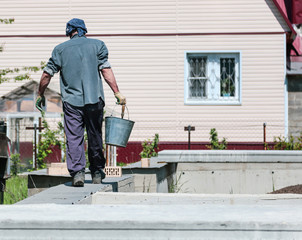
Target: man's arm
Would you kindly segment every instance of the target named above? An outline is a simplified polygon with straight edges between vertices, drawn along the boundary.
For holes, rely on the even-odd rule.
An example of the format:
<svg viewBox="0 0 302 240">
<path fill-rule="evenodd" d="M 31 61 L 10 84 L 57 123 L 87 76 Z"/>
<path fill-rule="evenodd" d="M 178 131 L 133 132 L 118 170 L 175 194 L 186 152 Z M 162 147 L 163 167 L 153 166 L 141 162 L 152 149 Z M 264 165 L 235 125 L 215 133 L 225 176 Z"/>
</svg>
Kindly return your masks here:
<svg viewBox="0 0 302 240">
<path fill-rule="evenodd" d="M 102 75 L 107 83 L 110 87 L 114 93 L 119 92 L 118 86 L 116 81 L 115 77 L 111 68 L 103 68 L 105 69 L 101 69 L 101 71 Z"/>
<path fill-rule="evenodd" d="M 41 77 L 40 83 L 39 85 L 38 96 L 36 100 L 36 104 L 35 104 L 37 109 L 41 112 L 43 112 L 42 106 L 45 106 L 45 100 L 44 93 L 46 89 L 49 84 L 52 77 L 51 76 L 51 75 L 44 71 Z"/>
<path fill-rule="evenodd" d="M 39 87 L 38 94 L 39 96 L 43 96 L 46 89 L 49 84 L 52 77 L 51 76 L 51 75 L 44 71 L 41 77 Z"/>
<path fill-rule="evenodd" d="M 119 90 L 115 77 L 111 68 L 105 68 L 100 70 L 105 80 L 112 90 L 113 91 L 118 103 L 118 104 L 125 105 L 126 103 L 126 99 L 119 91 Z"/>
</svg>

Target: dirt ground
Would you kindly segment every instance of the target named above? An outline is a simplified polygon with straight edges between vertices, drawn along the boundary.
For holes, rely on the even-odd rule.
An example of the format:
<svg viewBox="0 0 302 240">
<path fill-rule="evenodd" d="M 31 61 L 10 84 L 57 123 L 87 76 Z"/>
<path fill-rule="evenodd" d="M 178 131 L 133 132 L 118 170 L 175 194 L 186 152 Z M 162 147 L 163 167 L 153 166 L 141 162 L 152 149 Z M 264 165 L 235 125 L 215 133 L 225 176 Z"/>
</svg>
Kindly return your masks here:
<svg viewBox="0 0 302 240">
<path fill-rule="evenodd" d="M 295 194 L 302 194 L 302 184 L 298 184 L 300 185 L 295 185 L 286 187 L 275 191 L 273 192 L 270 193 L 272 194 L 284 194 L 288 193 Z"/>
</svg>

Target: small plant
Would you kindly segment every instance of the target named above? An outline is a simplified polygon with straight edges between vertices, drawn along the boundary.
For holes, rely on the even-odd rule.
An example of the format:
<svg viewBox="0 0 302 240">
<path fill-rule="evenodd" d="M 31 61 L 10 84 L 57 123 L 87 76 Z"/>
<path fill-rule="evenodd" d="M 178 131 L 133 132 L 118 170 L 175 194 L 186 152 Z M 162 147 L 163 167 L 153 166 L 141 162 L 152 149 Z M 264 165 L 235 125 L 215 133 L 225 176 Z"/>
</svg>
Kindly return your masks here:
<svg viewBox="0 0 302 240">
<path fill-rule="evenodd" d="M 181 190 L 183 186 L 186 182 L 185 182 L 181 184 L 180 185 L 180 181 L 182 174 L 179 174 L 178 178 L 177 176 L 174 182 L 174 178 L 172 178 L 172 182 L 169 184 L 168 191 L 170 193 L 179 193 Z"/>
<path fill-rule="evenodd" d="M 117 162 L 117 166 L 121 166 L 122 167 L 128 165 L 126 163 L 122 162 Z"/>
<path fill-rule="evenodd" d="M 46 164 L 44 160 L 48 155 L 52 153 L 51 146 L 53 146 L 57 145 L 61 146 L 61 142 L 58 140 L 60 132 L 61 132 L 60 125 L 58 130 L 51 130 L 45 118 L 44 113 L 42 113 L 42 121 L 44 129 L 43 133 L 41 135 L 41 140 L 38 145 L 37 148 L 38 149 L 37 154 L 37 164 L 38 168 L 46 168 Z"/>
<path fill-rule="evenodd" d="M 149 158 L 157 156 L 159 154 L 155 151 L 158 150 L 159 134 L 155 134 L 155 136 L 152 142 L 151 143 L 150 139 L 144 141 L 142 144 L 143 149 L 141 153 L 140 154 L 141 158 Z"/>
<path fill-rule="evenodd" d="M 210 145 L 207 145 L 208 148 L 214 150 L 223 150 L 227 149 L 227 143 L 226 138 L 223 138 L 222 142 L 220 143 L 218 138 L 218 134 L 215 128 L 212 128 L 210 131 Z"/>
<path fill-rule="evenodd" d="M 11 168 L 11 174 L 12 176 L 16 176 L 18 173 L 20 169 L 20 154 L 11 154 L 10 158 L 12 163 Z"/>
<path fill-rule="evenodd" d="M 302 133 L 300 133 L 300 136 L 296 138 L 291 135 L 290 136 L 289 138 L 283 137 L 282 136 L 276 137 L 274 139 L 274 150 L 302 150 Z"/>
</svg>

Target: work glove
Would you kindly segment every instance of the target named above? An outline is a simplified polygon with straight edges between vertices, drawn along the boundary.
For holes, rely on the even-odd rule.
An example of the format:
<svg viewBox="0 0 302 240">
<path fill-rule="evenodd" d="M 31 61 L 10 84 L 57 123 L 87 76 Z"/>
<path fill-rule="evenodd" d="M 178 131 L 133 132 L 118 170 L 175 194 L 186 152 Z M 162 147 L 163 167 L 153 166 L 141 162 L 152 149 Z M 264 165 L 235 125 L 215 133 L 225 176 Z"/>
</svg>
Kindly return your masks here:
<svg viewBox="0 0 302 240">
<path fill-rule="evenodd" d="M 44 108 L 45 104 L 45 98 L 43 94 L 42 96 L 38 96 L 36 100 L 36 104 L 35 104 L 37 109 L 41 112 L 44 112 L 43 108 L 42 110 L 42 105 Z"/>
<path fill-rule="evenodd" d="M 114 94 L 117 100 L 117 104 L 121 105 L 125 105 L 126 103 L 126 98 L 119 92 L 118 92 L 114 93 Z"/>
</svg>

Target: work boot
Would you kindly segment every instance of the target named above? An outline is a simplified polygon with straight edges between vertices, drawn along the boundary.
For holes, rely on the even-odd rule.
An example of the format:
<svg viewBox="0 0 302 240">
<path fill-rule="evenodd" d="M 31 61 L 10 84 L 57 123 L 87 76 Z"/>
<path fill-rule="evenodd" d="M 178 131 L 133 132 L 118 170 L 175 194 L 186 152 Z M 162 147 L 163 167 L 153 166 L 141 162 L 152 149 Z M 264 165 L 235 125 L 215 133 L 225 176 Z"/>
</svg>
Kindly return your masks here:
<svg viewBox="0 0 302 240">
<path fill-rule="evenodd" d="M 78 171 L 74 176 L 72 182 L 72 186 L 77 187 L 82 187 L 84 186 L 85 176 L 85 171 L 81 170 L 83 171 Z"/>
<path fill-rule="evenodd" d="M 102 182 L 102 178 L 103 180 L 106 176 L 105 171 L 104 173 L 103 169 L 99 169 L 101 170 L 98 170 L 93 173 L 91 173 L 92 179 L 92 183 L 95 184 L 100 184 Z"/>
</svg>

